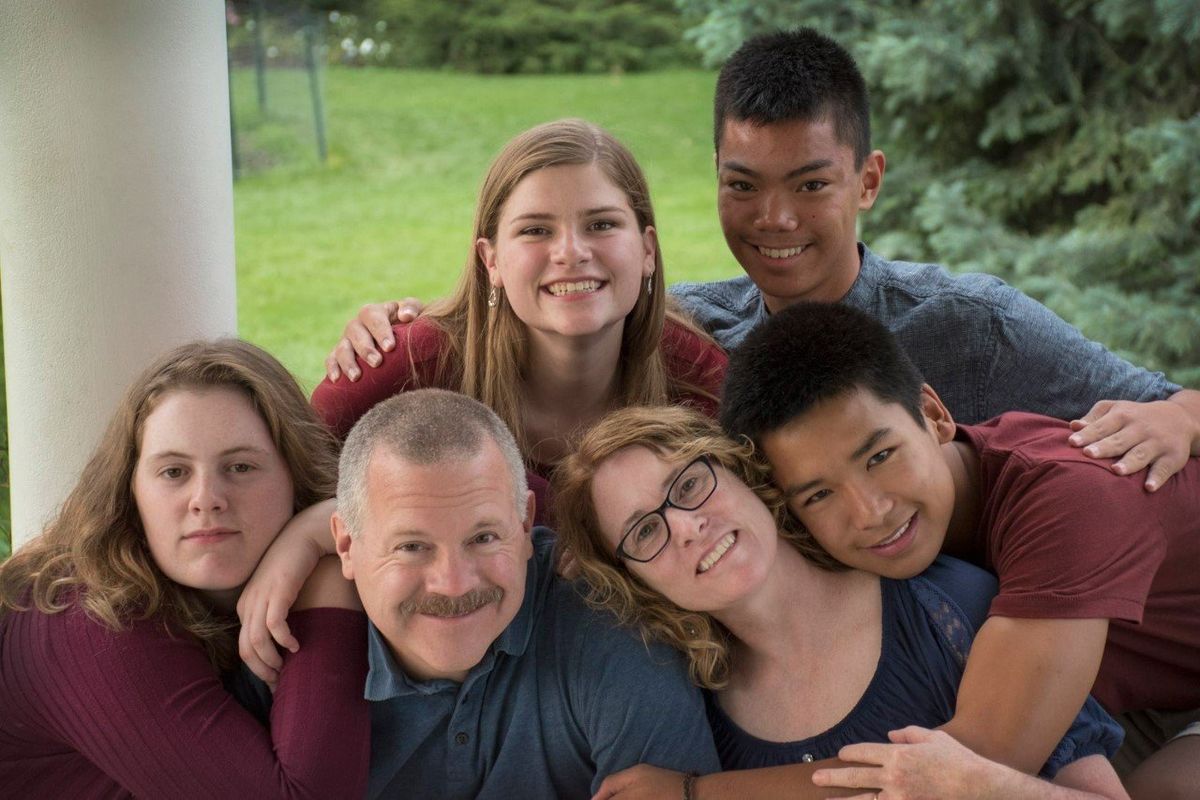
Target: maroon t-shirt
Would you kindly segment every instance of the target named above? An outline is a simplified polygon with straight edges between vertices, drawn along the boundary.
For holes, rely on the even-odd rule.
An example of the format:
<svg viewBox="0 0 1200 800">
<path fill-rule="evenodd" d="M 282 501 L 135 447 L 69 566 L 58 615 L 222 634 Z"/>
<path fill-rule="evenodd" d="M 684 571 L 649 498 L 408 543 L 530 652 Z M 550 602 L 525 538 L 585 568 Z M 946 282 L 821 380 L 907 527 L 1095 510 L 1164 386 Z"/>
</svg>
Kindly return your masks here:
<svg viewBox="0 0 1200 800">
<path fill-rule="evenodd" d="M 1028 413 L 1008 413 L 977 426 L 959 426 L 957 438 L 969 442 L 979 454 L 982 507 L 978 542 L 988 567 L 997 573 L 1000 586 L 989 612 L 994 615 L 1024 618 L 1110 618 L 1108 639 L 1093 693 L 1111 714 L 1142 708 L 1189 709 L 1200 707 L 1200 459 L 1193 458 L 1154 494 L 1143 489 L 1144 474 L 1117 476 L 1108 471 L 1112 461 L 1091 459 L 1067 444 L 1070 428 L 1062 421 Z"/>
<path fill-rule="evenodd" d="M 375 369 L 358 360 L 362 377 L 353 383 L 344 377 L 333 384 L 326 378 L 314 390 L 311 402 L 327 425 L 340 439 L 344 439 L 358 419 L 377 403 L 401 392 L 421 388 L 458 389 L 453 369 L 447 369 L 442 360 L 451 350 L 447 334 L 429 319 L 419 318 L 413 322 L 393 326 L 396 349 L 383 355 L 383 363 Z M 725 352 L 715 343 L 668 319 L 665 324 L 661 342 L 665 368 L 671 379 L 700 389 L 719 398 L 728 362 Z M 529 487 L 536 495 L 537 524 L 549 524 L 548 479 L 552 465 L 541 465 L 529 472 Z M 717 415 L 717 402 L 699 393 L 685 392 L 671 398 L 672 402 L 690 405 L 713 417 Z"/>
</svg>

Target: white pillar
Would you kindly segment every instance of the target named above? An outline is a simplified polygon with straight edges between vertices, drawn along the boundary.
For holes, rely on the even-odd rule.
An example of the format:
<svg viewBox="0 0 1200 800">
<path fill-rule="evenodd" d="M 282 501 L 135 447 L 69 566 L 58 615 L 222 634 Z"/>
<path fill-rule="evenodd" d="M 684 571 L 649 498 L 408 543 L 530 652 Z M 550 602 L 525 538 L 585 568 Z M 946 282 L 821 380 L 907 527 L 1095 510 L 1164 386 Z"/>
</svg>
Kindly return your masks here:
<svg viewBox="0 0 1200 800">
<path fill-rule="evenodd" d="M 6 0 L 0 20 L 0 260 L 8 405 L 14 547 L 38 534 L 68 493 L 126 384 L 157 354 L 188 339 L 237 333 L 227 71 L 224 6 L 220 0 L 169 2 L 157 0 Z"/>
</svg>

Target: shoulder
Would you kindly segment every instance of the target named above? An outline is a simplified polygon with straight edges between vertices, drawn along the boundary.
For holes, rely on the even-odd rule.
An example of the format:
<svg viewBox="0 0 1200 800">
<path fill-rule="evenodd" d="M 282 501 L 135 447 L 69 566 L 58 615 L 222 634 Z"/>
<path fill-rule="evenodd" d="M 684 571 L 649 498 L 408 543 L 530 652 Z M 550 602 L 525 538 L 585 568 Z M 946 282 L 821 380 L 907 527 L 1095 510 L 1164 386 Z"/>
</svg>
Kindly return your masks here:
<svg viewBox="0 0 1200 800">
<path fill-rule="evenodd" d="M 673 284 L 668 288 L 671 294 L 690 310 L 697 309 L 723 310 L 727 312 L 740 312 L 759 297 L 759 289 L 748 276 L 742 275 L 737 277 L 721 281 L 703 282 L 684 282 Z"/>
<path fill-rule="evenodd" d="M 989 606 L 998 589 L 998 582 L 994 576 L 980 568 L 952 557 L 940 555 L 924 572 L 912 579 L 918 598 L 928 611 L 931 607 L 958 615 L 963 621 L 968 623 L 972 634 L 981 626 L 986 619 Z"/>
<path fill-rule="evenodd" d="M 956 438 L 969 442 L 981 460 L 981 469 L 986 477 L 997 467 L 1003 466 L 1011 470 L 1030 470 L 1053 465 L 1059 467 L 1062 474 L 1079 474 L 1085 479 L 1097 480 L 1111 488 L 1121 487 L 1125 482 L 1116 480 L 1109 470 L 1112 460 L 1088 458 L 1079 448 L 1072 447 L 1067 443 L 1070 432 L 1069 424 L 1062 420 L 1038 414 L 1014 411 L 1001 414 L 978 425 L 959 425 Z"/>
<path fill-rule="evenodd" d="M 1001 314 L 1008 308 L 1021 293 L 995 276 L 979 273 L 952 273 L 941 265 L 890 260 L 882 258 L 864 247 L 862 272 L 859 281 L 844 301 L 852 305 L 877 305 L 882 313 L 916 309 L 929 313 L 944 308 L 962 307 L 963 311 L 978 314 Z"/>
</svg>

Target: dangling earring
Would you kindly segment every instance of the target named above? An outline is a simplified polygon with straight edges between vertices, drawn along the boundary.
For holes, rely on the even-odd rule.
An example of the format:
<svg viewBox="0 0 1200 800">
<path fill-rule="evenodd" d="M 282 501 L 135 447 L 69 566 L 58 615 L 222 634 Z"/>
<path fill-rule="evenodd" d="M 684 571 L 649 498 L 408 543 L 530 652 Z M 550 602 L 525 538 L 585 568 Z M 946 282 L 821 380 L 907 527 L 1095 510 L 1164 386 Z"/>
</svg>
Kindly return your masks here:
<svg viewBox="0 0 1200 800">
<path fill-rule="evenodd" d="M 653 275 L 649 275 L 647 279 L 647 295 L 652 297 L 653 291 Z"/>
<path fill-rule="evenodd" d="M 497 287 L 493 284 L 489 294 L 487 303 L 490 308 L 495 308 L 498 304 L 498 296 Z"/>
</svg>

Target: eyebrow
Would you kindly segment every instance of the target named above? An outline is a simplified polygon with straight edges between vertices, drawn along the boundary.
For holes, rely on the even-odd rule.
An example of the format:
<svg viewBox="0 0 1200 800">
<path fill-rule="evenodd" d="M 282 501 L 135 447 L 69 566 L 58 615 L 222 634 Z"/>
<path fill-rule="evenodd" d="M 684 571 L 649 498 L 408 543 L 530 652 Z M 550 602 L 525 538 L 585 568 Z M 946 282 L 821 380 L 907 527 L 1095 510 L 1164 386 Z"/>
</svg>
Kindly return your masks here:
<svg viewBox="0 0 1200 800">
<path fill-rule="evenodd" d="M 530 212 L 512 218 L 511 223 L 515 223 L 523 221 L 547 221 L 555 219 L 556 215 L 550 213 L 538 212 Z M 613 213 L 629 213 L 628 210 L 619 206 L 602 206 L 597 208 L 586 209 L 581 216 L 592 216 L 600 214 Z"/>
<path fill-rule="evenodd" d="M 217 457 L 223 458 L 240 453 L 246 453 L 264 456 L 268 455 L 268 451 L 255 446 L 236 446 L 220 452 Z M 146 459 L 157 460 L 174 458 L 189 459 L 195 457 L 190 454 L 173 450 L 168 450 L 148 455 Z"/>
<path fill-rule="evenodd" d="M 891 428 L 881 428 L 873 431 L 849 457 L 848 461 L 855 461 L 863 456 L 878 444 L 881 439 L 891 433 Z M 785 499 L 789 500 L 821 484 L 824 479 L 818 478 L 797 486 L 787 487 L 784 491 Z"/>
<path fill-rule="evenodd" d="M 670 471 L 660 485 L 665 495 L 669 491 L 670 487 L 674 482 L 691 463 L 690 462 L 679 467 L 679 469 Z M 622 533 L 627 532 L 630 526 L 640 518 L 645 516 L 650 512 L 647 510 L 635 509 L 623 522 L 621 528 Z"/>
<path fill-rule="evenodd" d="M 792 179 L 808 173 L 832 166 L 834 162 L 830 159 L 818 159 L 790 171 L 784 176 L 785 180 Z M 721 164 L 721 170 L 728 170 L 752 177 L 761 177 L 760 173 L 736 161 L 728 161 Z"/>
</svg>

